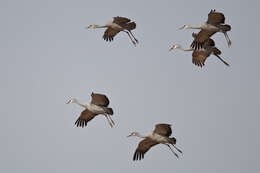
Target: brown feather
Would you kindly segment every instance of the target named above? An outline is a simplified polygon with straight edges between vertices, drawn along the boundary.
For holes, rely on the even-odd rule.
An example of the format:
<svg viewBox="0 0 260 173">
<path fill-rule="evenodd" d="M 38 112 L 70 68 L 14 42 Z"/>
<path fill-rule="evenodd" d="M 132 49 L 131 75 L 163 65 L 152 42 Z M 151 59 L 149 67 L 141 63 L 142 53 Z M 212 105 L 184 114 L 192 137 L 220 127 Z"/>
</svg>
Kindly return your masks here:
<svg viewBox="0 0 260 173">
<path fill-rule="evenodd" d="M 207 58 L 210 54 L 210 52 L 206 51 L 208 52 L 204 51 L 197 50 L 193 51 L 192 56 L 192 63 L 198 66 L 203 67 L 205 64 L 205 62 Z"/>
<path fill-rule="evenodd" d="M 219 12 L 215 12 L 215 10 L 210 10 L 212 11 L 208 14 L 208 18 L 207 23 L 210 24 L 214 25 L 223 24 L 225 23 L 225 18 L 224 14 Z"/>
<path fill-rule="evenodd" d="M 214 34 L 217 32 L 214 31 L 204 30 L 202 29 L 196 36 L 190 47 L 192 47 L 194 49 L 199 49 L 203 47 L 203 43 L 208 39 Z"/>
<path fill-rule="evenodd" d="M 122 17 L 116 16 L 118 17 L 114 17 L 113 23 L 119 24 L 119 25 L 127 23 L 131 21 L 130 19 L 123 17 Z"/>
<path fill-rule="evenodd" d="M 86 109 L 83 111 L 82 112 L 78 119 L 76 120 L 75 125 L 78 127 L 82 127 L 82 128 L 88 125 L 87 124 L 87 123 L 94 118 L 97 114 L 95 114 L 92 112 L 91 112 L 87 109 Z"/>
<path fill-rule="evenodd" d="M 136 27 L 136 23 L 134 22 L 129 22 L 131 23 L 127 23 L 124 27 L 126 29 L 130 31 L 130 30 L 134 30 Z"/>
<path fill-rule="evenodd" d="M 92 99 L 91 100 L 91 104 L 94 104 L 98 106 L 102 106 L 107 107 L 109 104 L 109 100 L 106 95 L 96 93 L 92 93 L 91 95 Z"/>
<path fill-rule="evenodd" d="M 153 132 L 163 136 L 169 137 L 172 133 L 171 126 L 170 124 L 157 124 L 155 127 L 154 131 Z"/>
<path fill-rule="evenodd" d="M 144 158 L 144 155 L 149 149 L 157 144 L 158 144 L 158 143 L 148 138 L 145 138 L 147 139 L 142 140 L 139 144 L 134 154 L 133 158 L 134 162 L 136 160 L 140 160 Z"/>
<path fill-rule="evenodd" d="M 229 25 L 219 25 L 220 30 L 224 32 L 230 31 L 231 30 L 231 26 Z"/>
<path fill-rule="evenodd" d="M 103 38 L 105 41 L 113 41 L 114 38 L 117 33 L 119 33 L 119 31 L 117 30 L 115 30 L 109 27 L 109 28 L 106 29 L 104 33 Z"/>
</svg>

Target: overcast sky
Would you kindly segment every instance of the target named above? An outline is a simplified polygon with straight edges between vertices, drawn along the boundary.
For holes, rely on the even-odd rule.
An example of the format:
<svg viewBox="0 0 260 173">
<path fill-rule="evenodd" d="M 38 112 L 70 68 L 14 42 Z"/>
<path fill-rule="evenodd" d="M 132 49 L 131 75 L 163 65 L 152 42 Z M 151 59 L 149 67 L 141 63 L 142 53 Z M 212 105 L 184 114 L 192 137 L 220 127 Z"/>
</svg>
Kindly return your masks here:
<svg viewBox="0 0 260 173">
<path fill-rule="evenodd" d="M 259 136 L 260 89 L 258 48 L 259 42 L 259 1 L 228 1 L 224 0 L 204 1 L 146 1 L 134 0 L 130 1 L 114 0 L 105 1 L 69 0 L 0 0 L 0 54 L 1 58 L 0 69 L 1 104 L 0 129 L 0 172 L 38 173 L 105 172 L 125 173 L 140 172 L 157 173 L 161 171 L 180 173 L 211 173 L 230 172 L 239 173 L 250 172 L 254 173 L 259 172 L 260 141 Z M 206 21 L 208 12 L 212 9 L 225 13 L 227 23 L 232 26 L 232 31 L 228 33 L 233 44 L 229 49 L 223 34 L 219 32 L 213 36 L 217 46 L 222 52 L 221 57 L 232 66 L 228 67 L 212 55 L 202 69 L 191 63 L 191 52 L 184 52 L 177 50 L 170 52 L 168 50 L 172 44 L 177 43 L 187 47 L 192 41 L 191 33 L 196 30 L 178 30 L 177 28 L 186 24 L 197 25 Z M 126 138 L 133 130 L 145 134 L 151 131 L 156 123 L 172 123 L 173 134 L 177 139 L 177 145 L 185 153 L 178 159 L 163 145 L 156 146 L 146 153 L 144 161 L 132 162 L 133 154 L 140 140 L 134 137 Z M 103 116 L 98 116 L 90 122 L 86 128 L 77 128 L 73 124 L 83 109 L 77 105 L 64 103 L 71 98 L 75 98 L 84 103 L 89 102 L 91 91 L 106 94 L 110 99 L 110 105 L 114 110 L 115 128 L 111 129 Z M 125 16 L 137 22 L 137 27 L 133 32 L 139 41 L 138 47 L 134 47 L 125 33 L 119 33 L 111 44 L 102 39 L 104 29 L 86 30 L 85 27 L 91 24 L 105 24 L 115 16 Z"/>
</svg>

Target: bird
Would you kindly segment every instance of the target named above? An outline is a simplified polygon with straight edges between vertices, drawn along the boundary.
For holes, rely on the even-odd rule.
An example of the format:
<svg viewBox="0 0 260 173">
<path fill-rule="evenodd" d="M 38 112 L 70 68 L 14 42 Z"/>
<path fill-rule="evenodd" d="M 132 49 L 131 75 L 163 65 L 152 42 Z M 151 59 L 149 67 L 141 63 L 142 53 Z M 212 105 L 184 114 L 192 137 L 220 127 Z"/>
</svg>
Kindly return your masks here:
<svg viewBox="0 0 260 173">
<path fill-rule="evenodd" d="M 223 13 L 217 12 L 215 11 L 217 10 L 211 10 L 209 14 L 208 12 L 208 18 L 206 22 L 198 26 L 194 26 L 186 25 L 178 29 L 188 29 L 186 28 L 195 29 L 201 29 L 196 39 L 192 42 L 191 47 L 197 49 L 203 48 L 202 47 L 203 42 L 213 35 L 217 32 L 222 32 L 224 35 L 227 41 L 228 46 L 230 47 L 231 43 L 231 39 L 230 41 L 228 34 L 226 33 L 231 30 L 231 26 L 223 23 L 225 23 L 225 17 Z"/>
<path fill-rule="evenodd" d="M 215 47 L 215 43 L 213 39 L 209 38 L 205 39 L 202 45 L 202 48 L 198 50 L 194 48 L 190 47 L 188 48 L 184 48 L 180 45 L 177 44 L 172 46 L 170 49 L 170 50 L 177 49 L 177 48 L 182 50 L 185 51 L 193 51 L 192 56 L 192 63 L 200 67 L 203 67 L 205 64 L 206 59 L 212 54 L 214 55 L 226 65 L 229 66 L 229 64 L 220 57 L 221 51 L 217 48 Z M 198 36 L 198 34 L 193 33 L 192 35 L 195 41 Z"/>
<path fill-rule="evenodd" d="M 127 33 L 129 37 L 134 45 L 135 47 L 138 42 L 138 40 L 136 39 L 131 31 L 132 29 L 133 31 L 136 27 L 136 23 L 135 22 L 131 22 L 131 20 L 125 17 L 120 17 L 118 16 L 113 18 L 113 21 L 110 21 L 104 25 L 99 25 L 93 24 L 88 26 L 87 28 L 94 28 L 92 29 L 99 28 L 107 28 L 104 33 L 103 38 L 106 41 L 113 41 L 114 37 L 121 31 Z"/>
<path fill-rule="evenodd" d="M 144 139 L 139 143 L 139 144 L 133 156 L 133 161 L 139 160 L 143 159 L 146 152 L 152 147 L 158 144 L 163 144 L 169 147 L 170 149 L 177 158 L 179 157 L 178 154 L 169 146 L 172 145 L 178 152 L 182 153 L 182 151 L 178 148 L 175 146 L 176 142 L 176 138 L 172 137 L 169 137 L 172 133 L 171 125 L 169 124 L 156 124 L 154 130 L 145 136 L 142 135 L 137 132 L 133 132 L 128 136 L 126 137 L 136 136 Z"/>
<path fill-rule="evenodd" d="M 86 104 L 79 103 L 77 99 L 74 98 L 69 100 L 66 104 L 73 103 L 75 103 L 86 109 L 82 111 L 78 119 L 76 120 L 75 125 L 78 127 L 84 127 L 88 125 L 86 124 L 96 116 L 100 114 L 104 115 L 106 118 L 108 122 L 111 127 L 112 128 L 115 124 L 111 117 L 113 114 L 113 109 L 108 107 L 109 103 L 109 100 L 106 95 L 92 92 L 91 95 L 91 102 Z"/>
</svg>

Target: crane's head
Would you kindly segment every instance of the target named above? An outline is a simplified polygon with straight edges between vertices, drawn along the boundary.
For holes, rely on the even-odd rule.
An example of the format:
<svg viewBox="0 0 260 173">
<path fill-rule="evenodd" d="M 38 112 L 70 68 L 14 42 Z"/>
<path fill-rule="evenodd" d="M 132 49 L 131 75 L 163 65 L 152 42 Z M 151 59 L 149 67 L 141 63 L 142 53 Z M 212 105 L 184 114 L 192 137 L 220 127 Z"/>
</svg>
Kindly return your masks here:
<svg viewBox="0 0 260 173">
<path fill-rule="evenodd" d="M 191 27 L 189 25 L 185 25 L 179 28 L 181 30 L 182 29 L 186 29 Z"/>
<path fill-rule="evenodd" d="M 140 136 L 138 132 L 132 132 L 131 134 L 126 137 L 136 136 Z"/>
<path fill-rule="evenodd" d="M 75 103 L 78 101 L 74 98 L 72 99 L 71 99 L 67 102 L 66 103 L 66 104 Z"/>
<path fill-rule="evenodd" d="M 168 50 L 170 51 L 174 49 L 181 48 L 181 46 L 177 44 L 175 45 L 174 45 Z"/>
<path fill-rule="evenodd" d="M 93 24 L 91 26 L 90 24 L 87 28 L 87 29 L 92 28 L 93 29 L 97 28 L 97 25 Z"/>
</svg>

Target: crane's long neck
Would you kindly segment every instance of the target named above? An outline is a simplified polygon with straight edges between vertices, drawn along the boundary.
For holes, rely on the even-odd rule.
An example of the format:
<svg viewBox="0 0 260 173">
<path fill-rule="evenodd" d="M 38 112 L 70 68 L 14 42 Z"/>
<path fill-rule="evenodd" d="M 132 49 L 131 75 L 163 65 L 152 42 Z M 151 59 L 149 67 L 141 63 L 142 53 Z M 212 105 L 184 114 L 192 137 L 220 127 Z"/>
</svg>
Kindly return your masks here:
<svg viewBox="0 0 260 173">
<path fill-rule="evenodd" d="M 194 26 L 188 25 L 187 24 L 185 28 L 190 29 L 202 29 L 203 25 Z"/>
<path fill-rule="evenodd" d="M 106 25 L 96 25 L 95 28 L 106 28 L 108 26 Z"/>
<path fill-rule="evenodd" d="M 81 103 L 76 100 L 75 99 L 74 103 L 77 104 L 82 107 L 87 108 L 87 105 Z"/>
<path fill-rule="evenodd" d="M 140 134 L 140 133 L 136 133 L 136 136 L 140 138 L 145 138 L 148 137 Z"/>
<path fill-rule="evenodd" d="M 184 48 L 181 46 L 179 46 L 178 49 L 180 49 L 184 51 L 193 51 L 193 48 Z"/>
</svg>

